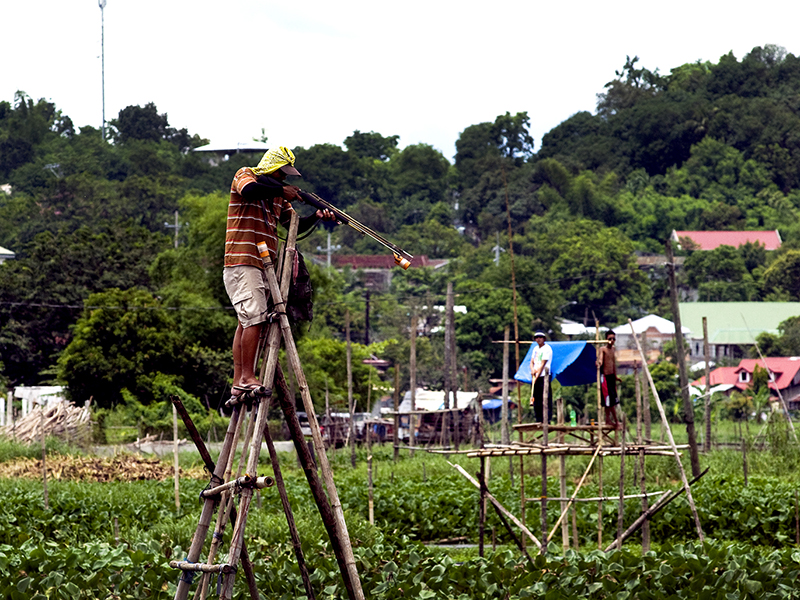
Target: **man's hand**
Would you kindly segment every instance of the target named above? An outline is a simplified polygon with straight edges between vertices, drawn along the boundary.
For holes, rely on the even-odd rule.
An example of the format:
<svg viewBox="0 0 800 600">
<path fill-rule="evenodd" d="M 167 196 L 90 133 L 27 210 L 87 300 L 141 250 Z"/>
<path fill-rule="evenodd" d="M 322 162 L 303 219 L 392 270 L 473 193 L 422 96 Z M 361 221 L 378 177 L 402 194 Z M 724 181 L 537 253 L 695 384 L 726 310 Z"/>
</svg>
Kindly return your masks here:
<svg viewBox="0 0 800 600">
<path fill-rule="evenodd" d="M 328 209 L 322 210 L 316 210 L 316 216 L 320 219 L 328 221 L 335 220 L 335 216 L 333 212 Z"/>
<path fill-rule="evenodd" d="M 284 186 L 282 194 L 283 198 L 290 201 L 293 200 L 300 200 L 301 198 L 299 194 L 300 188 L 296 186 Z"/>
</svg>

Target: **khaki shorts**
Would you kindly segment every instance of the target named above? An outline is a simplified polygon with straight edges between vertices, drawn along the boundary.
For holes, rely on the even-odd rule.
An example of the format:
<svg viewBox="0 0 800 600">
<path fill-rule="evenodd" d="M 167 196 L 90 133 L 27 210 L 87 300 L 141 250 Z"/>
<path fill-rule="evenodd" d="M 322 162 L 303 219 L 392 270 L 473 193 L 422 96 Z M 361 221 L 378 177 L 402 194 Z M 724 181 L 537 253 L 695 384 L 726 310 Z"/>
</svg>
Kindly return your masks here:
<svg viewBox="0 0 800 600">
<path fill-rule="evenodd" d="M 244 328 L 259 324 L 267 320 L 269 312 L 267 303 L 269 296 L 266 279 L 266 275 L 263 269 L 254 266 L 241 265 L 223 268 L 223 280 L 226 291 L 234 307 L 240 324 Z"/>
</svg>

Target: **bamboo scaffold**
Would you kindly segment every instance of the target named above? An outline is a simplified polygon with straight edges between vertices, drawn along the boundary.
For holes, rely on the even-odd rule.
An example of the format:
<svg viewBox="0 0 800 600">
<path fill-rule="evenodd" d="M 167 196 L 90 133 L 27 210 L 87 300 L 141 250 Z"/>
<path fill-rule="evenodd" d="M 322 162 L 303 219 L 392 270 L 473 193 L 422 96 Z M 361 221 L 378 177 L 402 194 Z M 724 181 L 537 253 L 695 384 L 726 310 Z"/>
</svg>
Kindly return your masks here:
<svg viewBox="0 0 800 600">
<path fill-rule="evenodd" d="M 245 538 L 246 523 L 253 496 L 257 490 L 276 487 L 280 495 L 307 598 L 315 598 L 279 465 L 266 422 L 271 400 L 276 398 L 286 420 L 297 454 L 331 543 L 349 600 L 364 599 L 346 524 L 309 390 L 282 300 L 287 296 L 294 256 L 297 231 L 297 215 L 292 214 L 279 281 L 266 246 L 260 249 L 275 313 L 262 338 L 261 385 L 229 400 L 226 404 L 232 411 L 229 426 L 216 464 L 208 458 L 205 465 L 212 474 L 208 488 L 200 495 L 203 503 L 198 525 L 184 561 L 174 561 L 169 564 L 182 571 L 175 596 L 176 600 L 186 600 L 196 572 L 203 575 L 194 597 L 202 600 L 207 596 L 211 574 L 220 577 L 219 596 L 225 600 L 233 598 L 233 586 L 240 563 L 245 573 L 251 598 L 259 599 L 252 567 L 247 557 Z M 306 444 L 291 395 L 278 360 L 282 342 L 301 395 L 311 431 L 315 457 Z M 273 470 L 273 477 L 258 476 L 259 455 L 264 442 L 268 448 Z M 224 563 L 213 563 L 222 544 L 224 529 L 229 519 L 233 526 L 230 544 Z M 215 511 L 218 517 L 207 561 L 199 561 Z M 243 451 L 237 473 L 233 474 L 233 459 L 242 427 L 246 429 Z M 197 432 L 185 411 L 179 411 L 190 432 Z M 191 435 L 203 457 L 204 446 L 198 435 Z M 235 496 L 239 498 L 238 511 L 234 505 Z"/>
<path fill-rule="evenodd" d="M 544 553 L 560 527 L 564 551 L 569 547 L 568 516 L 572 511 L 573 537 L 577 546 L 576 503 L 595 502 L 598 506 L 598 526 L 597 545 L 602 551 L 617 547 L 637 530 L 642 529 L 642 546 L 645 553 L 650 546 L 648 522 L 667 504 L 685 491 L 694 516 L 699 539 L 704 540 L 690 487 L 699 477 L 687 482 L 681 463 L 682 452 L 690 448 L 689 444 L 676 444 L 648 369 L 644 354 L 639 347 L 641 362 L 637 361 L 634 374 L 636 386 L 636 421 L 634 435 L 629 435 L 624 414 L 620 420 L 622 429 L 604 422 L 602 411 L 603 406 L 599 384 L 597 391 L 598 419 L 589 424 L 565 423 L 563 397 L 556 398 L 557 423 L 550 423 L 547 414 L 548 402 L 543 403 L 544 420 L 540 423 L 517 423 L 514 427 L 520 440 L 501 443 L 487 443 L 466 452 L 467 458 L 479 458 L 482 465 L 493 457 L 519 457 L 520 495 L 520 519 L 514 522 L 521 528 L 526 527 L 526 504 L 541 504 L 540 514 L 542 533 L 535 546 Z M 671 457 L 678 462 L 683 482 L 681 488 L 671 491 L 648 491 L 646 486 L 645 457 Z M 650 439 L 650 399 L 639 386 L 639 369 L 650 383 L 653 400 L 661 416 L 662 428 L 667 435 L 667 444 Z M 602 490 L 603 462 L 604 457 L 618 457 L 620 466 L 618 494 L 607 494 Z M 570 494 L 567 493 L 565 460 L 567 456 L 590 457 L 581 478 Z M 536 457 L 540 460 L 541 492 L 530 496 L 525 492 L 525 457 Z M 614 540 L 610 546 L 603 543 L 603 502 L 617 503 L 617 516 L 614 530 Z M 559 494 L 548 493 L 547 482 L 549 456 L 559 457 Z M 626 501 L 641 501 L 641 514 L 626 530 L 624 520 L 624 505 Z M 548 532 L 547 509 L 559 502 L 559 516 Z M 462 472 L 480 492 L 483 499 L 489 497 L 485 482 L 477 481 Z M 588 497 L 580 491 L 590 479 L 598 493 Z M 632 480 L 637 489 L 626 493 L 625 480 Z M 633 476 L 626 472 L 626 457 L 632 457 L 628 464 L 633 466 Z M 521 537 L 520 549 L 524 552 L 524 541 L 532 538 L 526 535 Z"/>
</svg>

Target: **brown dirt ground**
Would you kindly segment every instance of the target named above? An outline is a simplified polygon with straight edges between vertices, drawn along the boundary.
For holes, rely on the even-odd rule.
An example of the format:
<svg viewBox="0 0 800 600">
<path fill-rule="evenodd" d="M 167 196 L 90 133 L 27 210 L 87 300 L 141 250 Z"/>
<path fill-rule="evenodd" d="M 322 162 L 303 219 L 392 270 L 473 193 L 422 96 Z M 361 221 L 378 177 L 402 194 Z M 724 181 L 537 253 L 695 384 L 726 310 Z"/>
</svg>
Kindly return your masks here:
<svg viewBox="0 0 800 600">
<path fill-rule="evenodd" d="M 172 478 L 174 474 L 174 467 L 155 458 L 148 458 L 132 454 L 123 454 L 109 458 L 87 457 L 58 455 L 47 455 L 46 462 L 48 479 L 104 482 L 108 481 L 165 480 Z M 0 464 L 0 478 L 42 478 L 42 460 L 21 458 Z M 194 478 L 207 476 L 200 467 L 187 470 L 181 468 L 179 476 Z"/>
</svg>

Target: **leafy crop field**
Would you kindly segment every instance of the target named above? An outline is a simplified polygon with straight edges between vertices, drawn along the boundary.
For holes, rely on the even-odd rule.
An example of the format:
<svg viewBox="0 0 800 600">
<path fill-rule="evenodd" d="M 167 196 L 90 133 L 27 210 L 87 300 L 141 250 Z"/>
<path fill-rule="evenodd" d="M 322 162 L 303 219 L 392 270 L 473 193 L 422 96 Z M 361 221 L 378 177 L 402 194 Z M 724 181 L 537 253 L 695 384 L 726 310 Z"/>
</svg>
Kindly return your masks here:
<svg viewBox="0 0 800 600">
<path fill-rule="evenodd" d="M 564 553 L 559 544 L 529 563 L 510 542 L 493 513 L 489 515 L 487 530 L 496 529 L 498 546 L 481 559 L 474 548 L 447 551 L 423 542 L 463 536 L 477 542 L 478 494 L 442 457 L 418 452 L 393 464 L 390 448 L 374 448 L 375 526 L 368 524 L 365 454 L 359 453 L 357 469 L 349 467 L 349 452 L 331 456 L 365 592 L 369 598 L 621 598 L 795 598 L 800 572 L 795 495 L 798 485 L 794 451 L 751 453 L 751 474 L 745 486 L 739 453 L 719 451 L 702 458 L 711 471 L 692 489 L 707 540 L 700 546 L 685 498 L 674 501 L 650 523 L 654 549 L 643 557 L 636 536 L 619 551 L 607 554 L 597 551 L 597 505 L 583 502 L 576 509 L 581 548 Z M 44 509 L 40 464 L 0 480 L 0 596 L 11 599 L 80 598 L 173 598 L 178 573 L 167 562 L 184 556 L 199 517 L 199 493 L 208 483 L 192 460 L 183 456 L 180 511 L 175 509 L 173 481 L 167 476 L 132 481 L 49 479 L 49 509 Z M 245 536 L 263 598 L 302 598 L 304 594 L 276 490 L 267 488 L 251 512 Z M 282 466 L 315 590 L 320 598 L 346 598 L 338 569 L 301 472 L 289 458 Z M 519 514 L 518 478 L 510 485 L 507 460 L 495 460 L 489 486 L 495 496 L 512 511 Z M 652 488 L 668 489 L 677 485 L 669 459 L 652 458 Z M 616 530 L 617 502 L 605 502 L 602 516 L 606 542 Z M 589 458 L 571 458 L 568 467 L 571 487 Z M 639 500 L 625 503 L 625 521 L 628 525 L 639 513 Z M 526 486 L 535 491 L 540 484 L 538 472 L 526 472 Z M 477 471 L 477 461 L 461 457 L 459 461 L 469 472 Z M 528 523 L 539 523 L 538 507 L 529 504 Z M 609 478 L 619 465 L 606 458 L 604 469 Z M 5 449 L 3 468 L 18 460 Z M 54 469 L 61 459 L 54 453 L 47 459 Z M 597 482 L 591 482 L 585 494 L 595 495 Z M 555 471 L 547 485 L 557 490 Z M 249 597 L 245 589 L 237 588 L 237 598 Z"/>
</svg>

